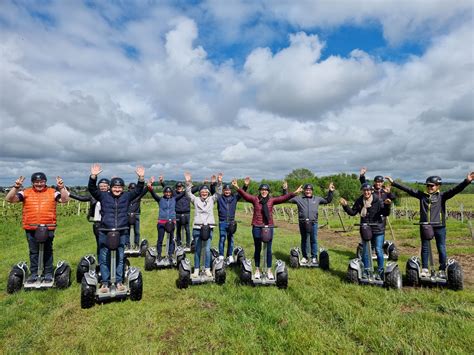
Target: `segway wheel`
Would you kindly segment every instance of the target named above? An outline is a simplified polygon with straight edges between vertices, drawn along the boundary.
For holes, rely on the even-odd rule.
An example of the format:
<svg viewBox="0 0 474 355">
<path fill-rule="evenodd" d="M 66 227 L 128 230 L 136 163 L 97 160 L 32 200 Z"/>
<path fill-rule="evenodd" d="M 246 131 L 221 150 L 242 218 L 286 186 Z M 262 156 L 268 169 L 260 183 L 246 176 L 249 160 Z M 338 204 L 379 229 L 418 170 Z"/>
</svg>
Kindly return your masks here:
<svg viewBox="0 0 474 355">
<path fill-rule="evenodd" d="M 279 289 L 287 289 L 288 285 L 288 271 L 286 267 L 285 266 L 284 270 L 276 275 L 276 284 Z"/>
<path fill-rule="evenodd" d="M 461 265 L 457 263 L 456 263 L 449 267 L 448 268 L 448 278 L 447 283 L 448 281 L 448 287 L 453 290 L 462 290 L 463 288 L 463 271 Z"/>
<path fill-rule="evenodd" d="M 155 262 L 156 258 L 152 255 L 151 254 L 149 250 L 147 248 L 145 255 L 145 263 L 144 267 L 146 271 L 150 271 L 154 269 L 155 267 Z"/>
<path fill-rule="evenodd" d="M 138 301 L 142 299 L 143 286 L 142 275 L 140 271 L 138 277 L 138 278 L 129 282 L 130 292 L 130 299 L 133 301 Z"/>
<path fill-rule="evenodd" d="M 215 270 L 215 280 L 216 284 L 221 285 L 225 283 L 226 279 L 226 273 L 224 268 L 219 269 Z"/>
<path fill-rule="evenodd" d="M 363 248 L 362 243 L 359 243 L 356 250 L 356 257 L 360 259 L 362 258 L 362 252 Z"/>
<path fill-rule="evenodd" d="M 394 261 L 398 261 L 399 255 L 399 253 L 395 245 L 393 244 L 389 247 L 388 252 L 388 259 Z"/>
<path fill-rule="evenodd" d="M 146 255 L 146 251 L 148 247 L 148 242 L 145 238 L 144 241 L 143 239 L 140 245 L 140 255 L 141 257 L 145 257 Z"/>
<path fill-rule="evenodd" d="M 7 292 L 10 294 L 20 291 L 22 287 L 23 279 L 22 277 L 18 275 L 12 270 L 9 275 L 7 285 Z"/>
<path fill-rule="evenodd" d="M 385 280 L 387 288 L 397 289 L 397 290 L 402 288 L 402 279 L 400 271 L 398 267 L 395 267 L 390 273 L 386 274 L 386 280 Z"/>
<path fill-rule="evenodd" d="M 241 284 L 246 285 L 252 284 L 251 283 L 252 276 L 250 272 L 246 270 L 245 269 L 242 262 L 241 266 L 240 279 Z"/>
<path fill-rule="evenodd" d="M 319 265 L 322 270 L 329 270 L 330 266 L 330 261 L 328 252 L 325 250 L 324 250 L 320 253 L 319 258 Z"/>
<path fill-rule="evenodd" d="M 87 260 L 86 262 L 85 257 L 82 257 L 78 265 L 77 264 L 76 275 L 76 282 L 80 284 L 85 273 L 87 273 L 89 270 Z"/>
<path fill-rule="evenodd" d="M 183 254 L 177 255 L 177 259 L 176 259 L 177 261 L 178 266 L 180 264 L 182 260 L 184 260 L 186 256 L 184 252 Z"/>
<path fill-rule="evenodd" d="M 347 275 L 347 281 L 350 283 L 357 284 L 359 283 L 358 274 L 357 270 L 351 269 L 353 268 L 348 268 Z"/>
<path fill-rule="evenodd" d="M 177 286 L 179 289 L 183 289 L 188 288 L 189 285 L 191 280 L 190 279 L 190 271 L 184 269 L 182 265 L 184 263 L 180 262 L 178 267 L 179 275 L 177 282 Z"/>
<path fill-rule="evenodd" d="M 81 308 L 84 309 L 90 308 L 94 306 L 95 302 L 95 297 L 96 287 L 94 286 L 88 285 L 85 278 L 83 278 L 81 284 Z"/>
<path fill-rule="evenodd" d="M 71 269 L 69 265 L 66 265 L 64 271 L 60 274 L 56 276 L 55 277 L 55 283 L 56 287 L 60 289 L 64 289 L 68 288 L 71 284 Z"/>
<path fill-rule="evenodd" d="M 406 282 L 407 286 L 415 287 L 420 285 L 420 281 L 418 271 L 419 270 L 411 268 L 409 262 L 407 262 L 406 267 Z"/>
<path fill-rule="evenodd" d="M 236 259 L 238 264 L 242 264 L 242 263 L 245 259 L 245 253 L 243 249 L 240 249 L 237 254 L 236 257 Z"/>
<path fill-rule="evenodd" d="M 296 256 L 290 254 L 290 267 L 293 268 L 298 268 L 299 266 L 299 258 Z"/>
</svg>

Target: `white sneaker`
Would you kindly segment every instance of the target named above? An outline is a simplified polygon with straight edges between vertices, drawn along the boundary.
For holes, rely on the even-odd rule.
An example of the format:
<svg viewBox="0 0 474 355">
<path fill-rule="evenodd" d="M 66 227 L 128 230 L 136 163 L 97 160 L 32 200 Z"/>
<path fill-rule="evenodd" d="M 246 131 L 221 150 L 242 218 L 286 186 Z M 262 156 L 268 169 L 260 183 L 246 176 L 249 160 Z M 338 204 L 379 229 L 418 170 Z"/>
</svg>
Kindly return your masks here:
<svg viewBox="0 0 474 355">
<path fill-rule="evenodd" d="M 210 268 L 206 268 L 205 270 L 205 274 L 207 277 L 211 277 L 213 276 L 211 272 Z"/>
<path fill-rule="evenodd" d="M 313 264 L 317 264 L 317 258 L 312 258 L 312 262 Z"/>
<path fill-rule="evenodd" d="M 271 270 L 269 269 L 267 272 L 267 276 L 269 280 L 274 280 L 274 276 Z"/>
<path fill-rule="evenodd" d="M 193 278 L 198 278 L 199 276 L 199 268 L 195 268 L 193 274 L 190 276 Z"/>
<path fill-rule="evenodd" d="M 260 270 L 258 269 L 257 268 L 254 274 L 254 279 L 260 279 L 261 275 L 260 274 Z"/>
<path fill-rule="evenodd" d="M 303 257 L 300 262 L 303 264 L 304 264 L 308 263 L 308 259 L 307 259 Z"/>
<path fill-rule="evenodd" d="M 420 275 L 422 277 L 426 277 L 430 276 L 430 273 L 428 269 L 423 268 Z"/>
<path fill-rule="evenodd" d="M 228 257 L 228 262 L 229 264 L 234 263 L 234 259 L 232 255 Z"/>
</svg>

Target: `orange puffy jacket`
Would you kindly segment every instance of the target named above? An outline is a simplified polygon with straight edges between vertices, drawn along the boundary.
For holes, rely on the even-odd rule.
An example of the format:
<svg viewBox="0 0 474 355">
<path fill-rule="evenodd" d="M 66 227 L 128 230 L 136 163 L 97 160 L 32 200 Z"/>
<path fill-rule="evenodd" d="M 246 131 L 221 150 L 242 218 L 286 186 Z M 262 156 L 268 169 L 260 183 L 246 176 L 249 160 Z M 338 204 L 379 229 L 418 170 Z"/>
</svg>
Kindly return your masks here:
<svg viewBox="0 0 474 355">
<path fill-rule="evenodd" d="M 28 230 L 34 230 L 38 227 L 29 225 L 31 224 L 56 224 L 56 207 L 55 190 L 52 188 L 46 188 L 42 191 L 38 191 L 32 188 L 24 189 L 23 196 L 24 196 L 23 205 L 23 229 Z M 49 230 L 53 230 L 56 228 L 50 225 Z"/>
</svg>

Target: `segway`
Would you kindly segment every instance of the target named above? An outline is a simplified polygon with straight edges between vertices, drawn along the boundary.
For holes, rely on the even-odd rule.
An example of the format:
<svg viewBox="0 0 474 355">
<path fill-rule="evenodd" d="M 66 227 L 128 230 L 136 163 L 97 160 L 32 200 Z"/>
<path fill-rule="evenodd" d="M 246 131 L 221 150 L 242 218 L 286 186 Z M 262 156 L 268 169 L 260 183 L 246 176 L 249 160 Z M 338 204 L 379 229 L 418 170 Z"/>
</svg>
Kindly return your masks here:
<svg viewBox="0 0 474 355">
<path fill-rule="evenodd" d="M 422 222 L 415 225 L 420 225 L 421 239 L 429 241 L 429 252 L 430 274 L 426 276 L 421 274 L 422 268 L 422 264 L 420 258 L 416 256 L 411 257 L 407 262 L 406 267 L 406 273 L 407 285 L 412 286 L 418 286 L 422 285 L 447 287 L 453 290 L 463 290 L 463 279 L 464 279 L 462 266 L 454 259 L 450 258 L 447 262 L 447 272 L 442 275 L 436 272 L 434 265 L 431 241 L 434 237 L 434 232 L 433 227 L 440 226 L 442 225 L 439 223 Z"/>
<path fill-rule="evenodd" d="M 223 256 L 219 256 L 218 251 L 213 248 L 211 250 L 211 276 L 207 276 L 205 273 L 205 258 L 206 250 L 210 241 L 211 225 L 200 225 L 200 231 L 201 247 L 199 251 L 201 255 L 201 267 L 197 277 L 193 277 L 191 274 L 191 264 L 188 258 L 182 259 L 178 265 L 178 272 L 177 287 L 181 289 L 186 288 L 190 285 L 196 285 L 215 282 L 216 284 L 220 285 L 224 284 L 226 279 L 225 262 Z"/>
<path fill-rule="evenodd" d="M 128 216 L 129 229 L 130 233 L 129 239 L 131 244 L 125 248 L 124 253 L 126 257 L 144 257 L 146 253 L 148 246 L 148 242 L 146 239 L 142 239 L 139 244 L 135 244 L 134 231 L 134 224 L 135 226 L 137 216 L 136 213 L 129 213 Z M 132 232 L 133 229 L 133 234 Z"/>
<path fill-rule="evenodd" d="M 370 242 L 373 236 L 371 226 L 378 225 L 374 223 L 362 223 L 355 226 L 360 226 L 360 231 L 363 247 L 366 251 L 369 264 L 368 270 L 365 269 L 362 259 L 358 257 L 351 260 L 348 267 L 347 276 L 347 280 L 351 283 L 363 285 L 368 285 L 397 289 L 401 289 L 402 285 L 402 277 L 397 263 L 392 261 L 388 261 L 385 268 L 383 279 L 378 279 L 374 277 L 373 270 L 373 266 L 370 247 Z"/>
<path fill-rule="evenodd" d="M 267 258 L 266 253 L 268 244 L 272 239 L 271 227 L 264 226 L 261 233 L 261 237 L 263 244 L 263 266 L 260 278 L 255 278 L 255 274 L 252 271 L 252 264 L 250 259 L 244 259 L 241 266 L 240 280 L 242 284 L 257 286 L 276 286 L 281 289 L 286 289 L 288 285 L 288 271 L 285 263 L 281 260 L 276 260 L 275 267 L 275 279 L 269 279 L 267 274 L 268 270 L 267 265 Z"/>
<path fill-rule="evenodd" d="M 323 248 L 320 248 L 319 253 L 319 257 L 315 263 L 311 258 L 306 262 L 302 262 L 303 254 L 299 247 L 295 247 L 290 250 L 290 267 L 295 268 L 301 267 L 312 268 L 320 268 L 323 270 L 329 270 L 329 255 L 327 250 Z M 305 231 L 307 235 L 306 242 L 306 249 L 308 253 L 311 251 L 311 238 L 314 232 L 313 226 L 316 222 L 306 219 L 304 225 Z"/>
<path fill-rule="evenodd" d="M 56 224 L 29 224 L 35 227 L 34 236 L 39 245 L 38 266 L 37 273 L 37 280 L 32 283 L 25 282 L 30 275 L 30 271 L 26 262 L 22 261 L 13 266 L 8 278 L 7 287 L 7 292 L 12 293 L 20 291 L 22 287 L 26 290 L 42 290 L 57 287 L 55 288 L 64 289 L 71 285 L 71 269 L 68 263 L 64 261 L 58 261 L 53 274 L 53 280 L 49 281 L 49 282 L 44 279 L 44 244 L 49 237 L 49 232 L 48 227 L 56 227 Z"/>
<path fill-rule="evenodd" d="M 147 247 L 145 255 L 145 270 L 149 271 L 157 269 L 163 269 L 177 267 L 178 263 L 185 258 L 185 253 L 184 248 L 176 246 L 176 239 L 175 242 L 175 247 L 173 252 L 171 256 L 168 256 L 170 244 L 170 239 L 175 227 L 173 220 L 168 220 L 165 225 L 165 236 L 166 240 L 165 245 L 165 256 L 163 257 L 158 254 L 156 247 Z"/>
<path fill-rule="evenodd" d="M 124 269 L 124 277 L 123 284 L 126 288 L 120 292 L 116 287 L 116 273 L 117 251 L 120 241 L 120 231 L 127 229 L 128 228 L 110 229 L 102 229 L 100 230 L 107 233 L 106 245 L 110 252 L 110 282 L 109 291 L 105 293 L 100 292 L 97 285 L 102 281 L 100 275 L 93 270 L 84 274 L 81 285 L 81 308 L 90 308 L 96 303 L 101 303 L 113 300 L 123 300 L 129 298 L 133 301 L 139 301 L 142 297 L 143 285 L 141 271 L 137 268 L 132 266 Z"/>
</svg>

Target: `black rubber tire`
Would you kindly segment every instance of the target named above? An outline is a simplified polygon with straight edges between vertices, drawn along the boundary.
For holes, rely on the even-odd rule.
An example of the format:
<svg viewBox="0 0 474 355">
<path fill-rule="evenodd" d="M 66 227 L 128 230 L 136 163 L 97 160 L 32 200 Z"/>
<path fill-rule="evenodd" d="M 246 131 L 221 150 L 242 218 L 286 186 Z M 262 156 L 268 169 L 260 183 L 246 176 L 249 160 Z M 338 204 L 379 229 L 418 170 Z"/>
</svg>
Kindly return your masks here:
<svg viewBox="0 0 474 355">
<path fill-rule="evenodd" d="M 359 283 L 358 274 L 357 270 L 355 270 L 349 267 L 347 271 L 347 281 L 350 283 L 357 284 Z"/>
<path fill-rule="evenodd" d="M 392 271 L 392 272 L 385 274 L 385 283 L 387 287 L 388 288 L 397 289 L 401 289 L 402 287 L 402 279 L 399 267 L 395 267 Z"/>
<path fill-rule="evenodd" d="M 284 270 L 276 275 L 276 284 L 279 289 L 287 289 L 288 285 L 288 271 L 286 267 L 285 266 Z"/>
<path fill-rule="evenodd" d="M 130 294 L 130 299 L 133 301 L 138 301 L 142 299 L 143 288 L 143 284 L 142 275 L 140 271 L 139 274 L 138 278 L 129 282 Z"/>
<path fill-rule="evenodd" d="M 242 263 L 245 259 L 245 253 L 243 249 L 241 249 L 239 253 L 236 255 L 236 259 L 238 264 L 242 264 Z"/>
<path fill-rule="evenodd" d="M 155 257 L 151 255 L 150 250 L 149 252 L 148 248 L 145 254 L 144 268 L 146 271 L 150 271 L 154 269 L 155 269 L 155 264 L 156 259 Z"/>
<path fill-rule="evenodd" d="M 85 273 L 86 273 L 90 270 L 89 269 L 86 265 L 83 265 L 83 260 L 85 260 L 85 256 L 84 258 L 83 256 L 77 266 L 76 273 L 76 282 L 80 284 Z"/>
<path fill-rule="evenodd" d="M 222 285 L 225 283 L 226 279 L 226 273 L 225 268 L 220 268 L 222 269 L 215 270 L 215 280 L 216 284 L 221 285 Z"/>
<path fill-rule="evenodd" d="M 88 285 L 85 278 L 83 278 L 81 284 L 81 308 L 84 309 L 90 308 L 94 306 L 95 302 L 95 296 L 96 288 L 97 287 Z"/>
<path fill-rule="evenodd" d="M 252 277 L 251 272 L 246 271 L 244 267 L 243 266 L 243 262 L 241 265 L 240 280 L 241 284 L 246 285 L 250 285 L 251 283 Z"/>
<path fill-rule="evenodd" d="M 68 288 L 71 284 L 71 269 L 69 265 L 66 265 L 64 272 L 59 275 L 55 277 L 55 284 L 58 289 L 64 289 Z"/>
<path fill-rule="evenodd" d="M 190 280 L 190 271 L 184 269 L 182 265 L 184 263 L 180 262 L 178 266 L 178 272 L 179 274 L 177 282 L 177 287 L 180 289 L 187 289 L 191 281 Z"/>
<path fill-rule="evenodd" d="M 23 278 L 19 276 L 12 270 L 9 275 L 7 285 L 7 293 L 11 294 L 20 291 L 22 287 L 23 282 Z"/>
<path fill-rule="evenodd" d="M 147 248 L 148 248 L 148 242 L 145 238 L 144 241 L 143 239 L 140 245 L 140 255 L 141 257 L 145 257 Z"/>
<path fill-rule="evenodd" d="M 330 258 L 328 252 L 325 250 L 324 250 L 320 253 L 319 258 L 319 265 L 321 269 L 326 271 L 329 270 L 330 266 Z"/>
<path fill-rule="evenodd" d="M 399 254 L 398 250 L 394 244 L 393 245 L 392 243 L 393 247 L 390 251 L 390 247 L 389 249 L 388 256 L 388 260 L 394 261 L 398 261 L 399 255 Z"/>
<path fill-rule="evenodd" d="M 186 255 L 185 253 L 182 254 L 178 256 L 177 254 L 177 260 L 176 258 L 177 262 L 177 266 L 178 265 L 182 262 L 181 261 L 185 259 Z"/>
<path fill-rule="evenodd" d="M 360 259 L 362 258 L 362 252 L 363 248 L 362 243 L 359 243 L 356 250 L 356 257 Z"/>
<path fill-rule="evenodd" d="M 419 277 L 418 270 L 409 267 L 409 260 L 406 265 L 406 285 L 412 287 L 416 287 L 420 285 L 420 281 Z"/>
<path fill-rule="evenodd" d="M 299 258 L 296 256 L 294 256 L 290 254 L 290 267 L 293 268 L 299 268 Z"/>
<path fill-rule="evenodd" d="M 448 287 L 453 290 L 462 290 L 463 288 L 463 278 L 464 280 L 463 270 L 460 264 L 456 263 L 448 269 L 447 273 L 448 281 L 447 279 L 448 285 Z"/>
</svg>

